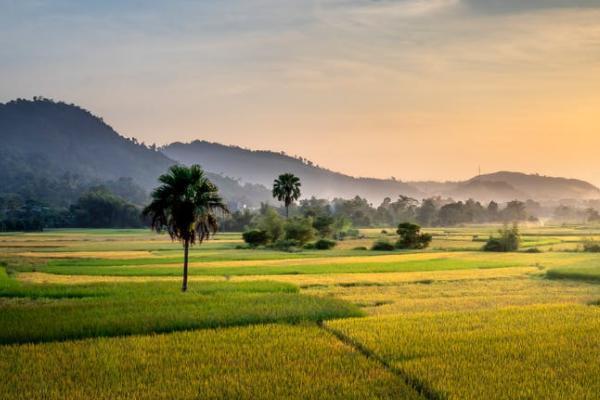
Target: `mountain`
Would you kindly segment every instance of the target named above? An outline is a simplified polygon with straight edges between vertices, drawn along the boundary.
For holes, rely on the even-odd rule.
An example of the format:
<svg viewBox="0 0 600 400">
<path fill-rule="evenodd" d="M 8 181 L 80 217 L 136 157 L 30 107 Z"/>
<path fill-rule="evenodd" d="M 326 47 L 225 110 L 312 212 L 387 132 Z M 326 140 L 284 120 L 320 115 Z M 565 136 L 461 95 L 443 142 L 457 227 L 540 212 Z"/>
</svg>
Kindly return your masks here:
<svg viewBox="0 0 600 400">
<path fill-rule="evenodd" d="M 207 174 L 234 208 L 244 205 L 256 207 L 262 202 L 273 201 L 269 190 L 275 177 L 281 173 L 292 172 L 301 178 L 303 197 L 336 198 L 351 198 L 357 195 L 366 198 L 376 206 L 386 197 L 394 199 L 401 194 L 420 199 L 433 196 L 451 197 L 457 200 L 474 199 L 484 201 L 496 200 L 500 202 L 521 199 L 547 200 L 600 198 L 600 189 L 581 180 L 531 175 L 515 172 L 500 172 L 478 176 L 463 182 L 404 182 L 391 179 L 357 178 L 319 167 L 308 160 L 270 151 L 257 151 L 203 141 L 195 141 L 187 144 L 177 142 L 160 149 L 123 137 L 100 118 L 78 106 L 36 97 L 34 100 L 16 100 L 0 105 L 0 201 L 16 194 L 22 199 L 35 199 L 53 206 L 67 206 L 75 201 L 83 192 L 96 185 L 104 185 L 112 192 L 138 205 L 144 204 L 151 189 L 157 185 L 157 177 L 177 162 L 186 164 L 199 163 L 207 170 Z"/>
<path fill-rule="evenodd" d="M 158 184 L 157 177 L 177 162 L 169 158 L 162 153 L 139 143 L 134 139 L 128 139 L 120 135 L 100 118 L 78 106 L 36 97 L 35 101 L 17 100 L 0 105 L 0 194 L 14 194 L 38 199 L 54 205 L 63 205 L 59 200 L 78 195 L 84 187 L 97 184 L 114 185 L 119 182 L 129 182 L 130 192 L 149 191 Z M 223 195 L 231 202 L 256 206 L 272 197 L 266 188 L 250 184 L 242 186 L 236 180 L 209 173 L 209 177 L 221 190 Z M 74 199 L 68 198 L 67 203 Z"/>
<path fill-rule="evenodd" d="M 522 193 L 524 197 L 539 200 L 574 199 L 591 199 L 600 198 L 600 189 L 592 184 L 581 180 L 558 177 L 552 177 L 535 174 L 527 174 L 516 172 L 501 171 L 499 172 L 477 176 L 469 180 L 468 183 L 478 183 L 503 182 L 511 186 L 517 191 Z"/>
<path fill-rule="evenodd" d="M 429 196 L 442 196 L 451 197 L 457 200 L 465 200 L 471 198 L 483 201 L 489 201 L 494 200 L 500 202 L 515 200 L 522 200 L 533 199 L 539 201 L 553 201 L 570 199 L 579 200 L 596 199 L 600 198 L 600 189 L 589 183 L 581 180 L 546 176 L 516 172 L 502 171 L 488 174 L 480 175 L 463 182 L 408 182 Z"/>
<path fill-rule="evenodd" d="M 396 198 L 401 194 L 419 198 L 424 194 L 414 187 L 406 183 L 390 179 L 358 178 L 331 171 L 315 165 L 307 160 L 291 157 L 282 153 L 267 151 L 250 150 L 237 147 L 197 140 L 190 143 L 183 143 L 177 142 L 160 149 L 168 157 L 188 165 L 197 163 L 212 171 L 237 178 L 245 182 L 252 182 L 271 187 L 274 179 L 280 174 L 290 172 L 298 176 L 302 180 L 302 197 L 314 197 L 332 199 L 336 197 L 351 198 L 358 195 L 367 199 L 377 205 L 386 197 Z"/>
</svg>

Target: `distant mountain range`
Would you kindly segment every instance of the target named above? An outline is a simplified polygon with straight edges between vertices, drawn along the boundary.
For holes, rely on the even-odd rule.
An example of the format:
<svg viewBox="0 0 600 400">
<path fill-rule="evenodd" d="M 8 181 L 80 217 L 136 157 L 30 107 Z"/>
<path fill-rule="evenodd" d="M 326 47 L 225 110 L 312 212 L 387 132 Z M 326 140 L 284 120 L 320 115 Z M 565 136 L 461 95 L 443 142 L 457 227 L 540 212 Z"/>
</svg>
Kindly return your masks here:
<svg viewBox="0 0 600 400">
<path fill-rule="evenodd" d="M 391 179 L 359 178 L 328 170 L 305 160 L 270 151 L 257 151 L 203 141 L 184 143 L 177 142 L 160 149 L 151 148 L 120 135 L 100 118 L 77 106 L 45 99 L 13 101 L 0 105 L 0 195 L 18 194 L 24 197 L 32 197 L 54 204 L 68 204 L 78 193 L 78 188 L 96 184 L 106 184 L 134 202 L 143 203 L 142 191 L 148 193 L 157 183 L 156 178 L 171 165 L 177 163 L 202 165 L 227 199 L 236 206 L 247 205 L 253 207 L 271 199 L 270 188 L 275 177 L 283 172 L 291 172 L 301 177 L 303 197 L 315 196 L 325 198 L 362 196 L 377 205 L 386 197 L 395 198 L 401 194 L 419 199 L 432 196 L 451 197 L 455 199 L 468 199 L 506 201 L 517 199 L 551 200 L 600 198 L 600 189 L 581 180 L 530 175 L 514 172 L 501 172 L 478 176 L 463 182 L 404 182 Z"/>
<path fill-rule="evenodd" d="M 387 197 L 395 198 L 401 194 L 419 199 L 435 196 L 450 197 L 456 200 L 465 200 L 471 198 L 483 201 L 494 200 L 498 202 L 533 199 L 542 201 L 568 199 L 580 200 L 600 197 L 600 189 L 591 184 L 581 180 L 531 175 L 515 172 L 499 172 L 478 176 L 462 182 L 405 182 L 388 179 L 356 178 L 316 166 L 309 161 L 270 151 L 259 151 L 196 140 L 190 143 L 175 142 L 161 149 L 168 157 L 186 164 L 198 163 L 207 169 L 248 182 L 254 182 L 270 187 L 275 176 L 274 171 L 292 172 L 301 178 L 303 195 L 327 198 L 341 197 L 346 198 L 357 196 L 364 197 L 377 204 Z"/>
</svg>

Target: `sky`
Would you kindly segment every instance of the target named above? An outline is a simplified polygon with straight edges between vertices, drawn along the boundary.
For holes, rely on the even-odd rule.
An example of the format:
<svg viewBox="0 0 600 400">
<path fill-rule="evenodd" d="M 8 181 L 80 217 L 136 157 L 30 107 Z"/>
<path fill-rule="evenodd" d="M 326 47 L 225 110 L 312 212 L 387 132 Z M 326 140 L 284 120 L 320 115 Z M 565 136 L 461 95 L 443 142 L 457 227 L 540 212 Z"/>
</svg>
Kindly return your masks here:
<svg viewBox="0 0 600 400">
<path fill-rule="evenodd" d="M 39 95 L 81 105 L 98 115 L 125 136 L 156 144 L 199 139 L 257 149 L 270 149 L 308 158 L 322 166 L 356 176 L 393 177 L 403 180 L 457 180 L 500 169 L 581 178 L 600 184 L 600 0 L 197 0 L 146 1 L 0 0 L 0 102 Z"/>
</svg>

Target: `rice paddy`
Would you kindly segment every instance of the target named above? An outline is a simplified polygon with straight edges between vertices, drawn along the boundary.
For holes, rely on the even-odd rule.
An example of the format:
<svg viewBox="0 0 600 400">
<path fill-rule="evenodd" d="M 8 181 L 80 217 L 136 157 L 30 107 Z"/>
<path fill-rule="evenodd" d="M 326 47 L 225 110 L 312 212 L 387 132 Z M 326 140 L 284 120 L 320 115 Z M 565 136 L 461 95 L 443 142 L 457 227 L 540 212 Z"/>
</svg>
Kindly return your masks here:
<svg viewBox="0 0 600 400">
<path fill-rule="evenodd" d="M 498 227 L 472 226 L 463 228 L 431 229 L 434 239 L 430 249 L 416 252 L 375 252 L 362 249 L 384 234 L 375 229 L 362 231 L 363 238 L 344 241 L 331 251 L 307 250 L 298 253 L 245 249 L 240 234 L 222 234 L 191 251 L 189 292 L 179 292 L 182 254 L 179 244 L 144 230 L 58 230 L 45 233 L 0 234 L 0 399 L 171 398 L 278 398 L 513 399 L 597 399 L 600 392 L 600 337 L 600 254 L 581 252 L 582 244 L 591 237 L 600 237 L 600 230 L 587 227 L 539 227 L 523 229 L 523 249 L 514 253 L 481 253 L 482 242 Z"/>
</svg>

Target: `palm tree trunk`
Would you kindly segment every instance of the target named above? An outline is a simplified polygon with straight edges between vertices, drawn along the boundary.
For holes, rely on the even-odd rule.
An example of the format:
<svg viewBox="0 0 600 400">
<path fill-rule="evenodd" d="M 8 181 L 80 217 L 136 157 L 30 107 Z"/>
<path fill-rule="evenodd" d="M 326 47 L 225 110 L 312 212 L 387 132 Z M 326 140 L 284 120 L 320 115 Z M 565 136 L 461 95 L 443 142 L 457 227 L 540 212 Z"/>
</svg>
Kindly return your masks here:
<svg viewBox="0 0 600 400">
<path fill-rule="evenodd" d="M 285 210 L 286 208 L 286 219 L 289 218 L 289 205 L 286 205 Z"/>
<path fill-rule="evenodd" d="M 188 271 L 188 263 L 189 245 L 189 241 L 187 238 L 184 242 L 184 262 L 183 277 L 182 292 L 186 292 L 187 291 Z"/>
</svg>

